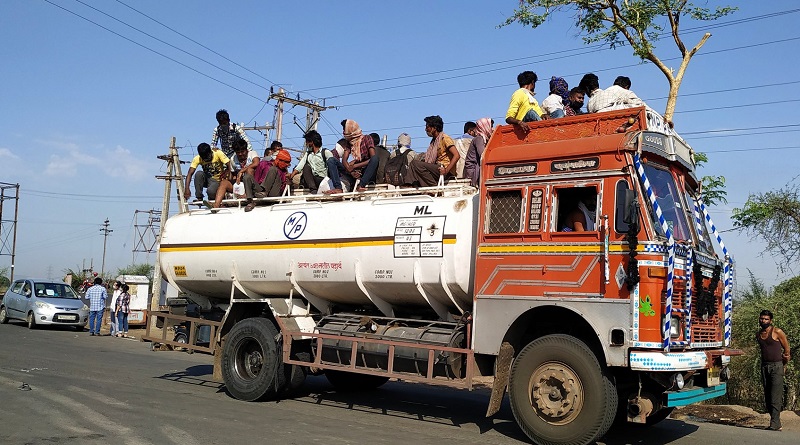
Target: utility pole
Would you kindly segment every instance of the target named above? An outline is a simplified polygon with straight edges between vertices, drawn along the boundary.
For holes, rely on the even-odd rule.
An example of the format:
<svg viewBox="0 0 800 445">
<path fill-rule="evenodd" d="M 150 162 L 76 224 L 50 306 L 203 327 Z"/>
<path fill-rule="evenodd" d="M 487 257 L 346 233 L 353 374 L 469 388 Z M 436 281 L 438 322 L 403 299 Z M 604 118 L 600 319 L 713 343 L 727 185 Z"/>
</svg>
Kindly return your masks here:
<svg viewBox="0 0 800 445">
<path fill-rule="evenodd" d="M 0 183 L 0 256 L 9 255 L 11 259 L 9 280 L 13 283 L 15 272 L 15 260 L 16 240 L 18 217 L 20 184 Z M 4 216 L 4 203 L 9 200 L 14 200 L 15 204 L 13 220 Z M 11 242 L 9 244 L 9 238 L 11 238 Z M 11 226 L 9 229 L 9 222 Z"/>
<path fill-rule="evenodd" d="M 103 228 L 100 228 L 100 232 L 103 233 L 104 239 L 103 254 L 101 266 L 101 274 L 100 272 L 101 279 L 104 274 L 105 259 L 106 253 L 107 236 L 114 231 L 108 228 L 110 224 L 108 218 L 106 218 L 103 224 Z"/>
<path fill-rule="evenodd" d="M 178 196 L 179 212 L 183 213 L 188 211 L 188 206 L 185 200 L 184 193 L 184 181 L 181 169 L 179 156 L 176 144 L 176 138 L 172 137 L 168 155 L 161 155 L 157 158 L 167 162 L 167 174 L 156 176 L 156 178 L 165 180 L 164 192 L 160 217 L 161 224 L 157 233 L 155 245 L 160 246 L 162 230 L 169 216 L 171 186 L 173 179 L 176 183 L 176 187 Z M 160 260 L 157 253 L 153 277 L 151 302 L 150 307 L 150 311 L 158 311 L 159 307 L 161 289 L 162 275 Z M 155 319 L 153 319 L 153 327 L 155 327 Z"/>
</svg>

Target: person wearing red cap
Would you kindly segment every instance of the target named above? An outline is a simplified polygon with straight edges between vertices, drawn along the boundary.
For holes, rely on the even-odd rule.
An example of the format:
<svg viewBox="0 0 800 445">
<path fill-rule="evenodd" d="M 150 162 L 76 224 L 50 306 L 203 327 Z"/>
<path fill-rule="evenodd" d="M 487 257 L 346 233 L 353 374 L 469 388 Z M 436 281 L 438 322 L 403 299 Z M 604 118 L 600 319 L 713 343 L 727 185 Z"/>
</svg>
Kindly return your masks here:
<svg viewBox="0 0 800 445">
<path fill-rule="evenodd" d="M 243 179 L 247 201 L 244 211 L 249 212 L 253 210 L 255 206 L 254 198 L 273 197 L 277 197 L 281 195 L 286 185 L 287 181 L 288 168 L 291 161 L 291 154 L 286 150 L 282 149 L 277 152 L 274 160 L 260 162 L 253 175 L 245 174 Z"/>
</svg>

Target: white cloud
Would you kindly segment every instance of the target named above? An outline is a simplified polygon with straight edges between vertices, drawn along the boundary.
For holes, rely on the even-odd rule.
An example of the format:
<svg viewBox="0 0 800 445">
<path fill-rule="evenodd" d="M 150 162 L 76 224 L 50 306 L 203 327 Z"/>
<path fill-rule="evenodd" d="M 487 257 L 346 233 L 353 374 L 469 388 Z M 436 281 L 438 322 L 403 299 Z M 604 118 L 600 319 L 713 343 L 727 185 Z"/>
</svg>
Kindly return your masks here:
<svg viewBox="0 0 800 445">
<path fill-rule="evenodd" d="M 0 159 L 4 158 L 13 159 L 20 159 L 20 157 L 14 154 L 10 149 L 6 148 L 0 148 Z"/>
</svg>

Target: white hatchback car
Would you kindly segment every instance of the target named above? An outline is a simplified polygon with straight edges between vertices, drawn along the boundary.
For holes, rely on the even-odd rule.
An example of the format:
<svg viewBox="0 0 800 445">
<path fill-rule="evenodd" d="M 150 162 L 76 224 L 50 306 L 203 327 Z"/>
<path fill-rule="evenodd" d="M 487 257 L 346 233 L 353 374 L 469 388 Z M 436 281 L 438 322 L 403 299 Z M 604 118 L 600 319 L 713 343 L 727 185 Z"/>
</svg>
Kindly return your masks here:
<svg viewBox="0 0 800 445">
<path fill-rule="evenodd" d="M 31 330 L 38 325 L 54 325 L 71 326 L 80 331 L 83 330 L 88 321 L 89 309 L 70 286 L 62 282 L 54 282 L 47 280 L 24 279 L 16 280 L 9 288 L 0 302 L 0 323 L 5 323 L 12 318 L 25 321 Z"/>
</svg>

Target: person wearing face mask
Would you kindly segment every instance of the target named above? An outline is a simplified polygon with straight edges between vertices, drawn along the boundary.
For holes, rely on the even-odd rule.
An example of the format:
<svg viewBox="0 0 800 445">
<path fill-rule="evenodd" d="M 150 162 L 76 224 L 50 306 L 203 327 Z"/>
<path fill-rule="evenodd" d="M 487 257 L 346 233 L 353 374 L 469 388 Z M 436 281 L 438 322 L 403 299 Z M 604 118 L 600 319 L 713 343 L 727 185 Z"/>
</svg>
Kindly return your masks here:
<svg viewBox="0 0 800 445">
<path fill-rule="evenodd" d="M 254 198 L 277 197 L 281 196 L 284 190 L 288 180 L 288 168 L 291 161 L 291 156 L 287 150 L 279 149 L 276 154 L 274 160 L 266 161 L 259 164 L 255 171 L 254 175 L 246 175 L 244 181 L 245 191 L 247 203 L 243 211 L 248 212 L 253 210 L 255 206 Z"/>
<path fill-rule="evenodd" d="M 273 141 L 268 148 L 265 149 L 264 157 L 262 159 L 266 161 L 274 161 L 276 154 L 284 147 L 280 141 Z"/>
<path fill-rule="evenodd" d="M 569 99 L 568 103 L 564 108 L 565 116 L 573 116 L 583 114 L 582 108 L 584 104 L 585 93 L 583 89 L 579 87 L 575 87 L 570 90 L 569 95 Z"/>
<path fill-rule="evenodd" d="M 772 325 L 773 315 L 770 310 L 762 310 L 759 317 L 760 330 L 756 335 L 756 339 L 761 351 L 761 368 L 766 410 L 770 415 L 770 423 L 766 430 L 781 431 L 780 413 L 782 409 L 785 367 L 790 359 L 790 348 L 785 332 Z"/>
</svg>

